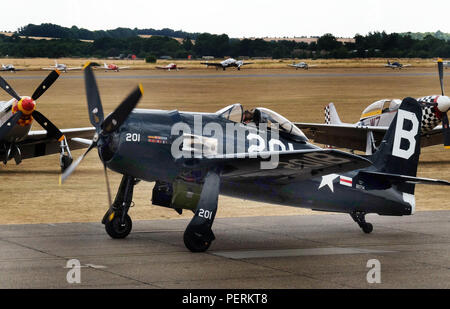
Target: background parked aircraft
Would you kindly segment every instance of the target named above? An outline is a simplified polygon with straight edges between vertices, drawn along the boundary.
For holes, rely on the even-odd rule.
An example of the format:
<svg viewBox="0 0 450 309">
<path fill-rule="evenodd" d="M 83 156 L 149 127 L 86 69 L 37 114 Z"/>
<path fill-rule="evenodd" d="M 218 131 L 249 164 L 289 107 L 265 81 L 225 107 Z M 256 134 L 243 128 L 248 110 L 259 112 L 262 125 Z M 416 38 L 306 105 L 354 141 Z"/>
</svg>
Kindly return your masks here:
<svg viewBox="0 0 450 309">
<path fill-rule="evenodd" d="M 130 66 L 126 66 L 120 67 L 117 65 L 113 64 L 109 64 L 103 63 L 105 64 L 101 67 L 100 68 L 105 70 L 106 71 L 113 71 L 118 72 L 123 69 L 127 69 L 131 67 Z"/>
<path fill-rule="evenodd" d="M 409 64 L 404 64 L 404 65 L 398 62 L 392 62 L 392 63 L 388 60 L 387 59 L 387 64 L 385 64 L 385 67 L 390 67 L 388 68 L 396 69 L 396 68 L 400 70 L 401 69 L 404 67 L 412 66 Z"/>
<path fill-rule="evenodd" d="M 16 67 L 12 64 L 8 64 L 6 65 L 2 64 L 2 66 L 0 70 L 1 71 L 9 71 L 11 72 L 22 71 L 25 69 L 20 69 L 14 68 Z"/>
<path fill-rule="evenodd" d="M 181 67 L 178 67 L 177 64 L 173 63 L 171 63 L 165 66 L 156 66 L 157 69 L 168 70 L 166 71 L 177 70 L 177 71 L 184 68 Z"/>
<path fill-rule="evenodd" d="M 308 65 L 307 63 L 303 62 L 295 63 L 295 62 L 291 64 L 288 64 L 288 66 L 296 68 L 296 70 L 301 69 L 308 70 L 310 66 L 311 67 L 315 67 L 317 65 Z"/>
<path fill-rule="evenodd" d="M 240 66 L 252 64 L 252 62 L 243 63 L 245 62 L 241 60 L 238 61 L 232 58 L 230 58 L 218 63 L 213 63 L 205 62 L 201 62 L 201 64 L 203 64 L 207 66 L 212 66 L 216 67 L 216 69 L 222 68 L 224 71 L 229 67 L 236 67 L 238 71 L 242 67 Z"/>
<path fill-rule="evenodd" d="M 68 67 L 67 65 L 58 63 L 56 59 L 55 61 L 55 65 L 53 67 L 43 68 L 41 69 L 46 70 L 56 70 L 60 71 L 65 72 L 73 70 L 80 70 L 83 68 L 81 67 Z"/>
</svg>

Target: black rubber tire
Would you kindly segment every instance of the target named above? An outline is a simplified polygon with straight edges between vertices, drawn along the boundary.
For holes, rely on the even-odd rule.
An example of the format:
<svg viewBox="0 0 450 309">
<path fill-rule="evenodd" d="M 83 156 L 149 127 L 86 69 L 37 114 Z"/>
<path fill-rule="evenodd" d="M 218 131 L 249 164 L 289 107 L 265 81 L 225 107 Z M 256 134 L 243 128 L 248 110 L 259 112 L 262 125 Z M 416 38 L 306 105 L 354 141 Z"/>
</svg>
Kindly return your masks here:
<svg viewBox="0 0 450 309">
<path fill-rule="evenodd" d="M 73 159 L 68 156 L 64 155 L 61 159 L 61 171 L 63 172 L 72 164 L 73 160 Z"/>
<path fill-rule="evenodd" d="M 121 218 L 121 214 L 116 213 L 112 221 L 108 221 L 105 225 L 105 229 L 107 233 L 111 238 L 116 239 L 122 239 L 128 236 L 132 229 L 132 221 L 129 215 L 127 214 L 124 219 L 124 223 L 120 225 Z"/>
<path fill-rule="evenodd" d="M 369 234 L 373 231 L 373 225 L 370 223 L 365 223 L 362 227 L 362 229 L 364 233 Z"/>
<path fill-rule="evenodd" d="M 193 233 L 186 230 L 184 233 L 184 238 L 183 236 L 184 243 L 187 249 L 188 249 L 192 252 L 196 253 L 203 252 L 207 251 L 211 244 L 211 242 L 207 242 L 203 240 L 201 240 L 198 236 Z"/>
</svg>

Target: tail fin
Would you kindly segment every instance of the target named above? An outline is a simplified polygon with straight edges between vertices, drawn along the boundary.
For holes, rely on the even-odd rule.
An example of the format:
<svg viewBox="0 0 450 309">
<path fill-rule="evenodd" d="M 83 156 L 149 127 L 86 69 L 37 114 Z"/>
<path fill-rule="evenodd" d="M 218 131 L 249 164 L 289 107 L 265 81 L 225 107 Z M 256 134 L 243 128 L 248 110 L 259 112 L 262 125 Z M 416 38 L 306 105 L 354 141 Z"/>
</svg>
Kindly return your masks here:
<svg viewBox="0 0 450 309">
<path fill-rule="evenodd" d="M 334 105 L 334 103 L 329 103 L 325 108 L 325 123 L 328 124 L 340 124 L 342 123 L 339 117 L 336 109 Z"/>
<path fill-rule="evenodd" d="M 403 100 L 399 108 L 397 113 L 383 139 L 377 151 L 372 157 L 372 161 L 379 172 L 402 175 L 415 177 L 417 173 L 417 169 L 421 148 L 420 142 L 421 134 L 421 130 L 422 108 L 416 100 L 408 97 Z"/>
<path fill-rule="evenodd" d="M 393 187 L 402 194 L 403 201 L 410 205 L 404 209 L 404 214 L 413 214 L 415 209 L 415 198 L 414 193 L 416 184 L 422 184 L 450 186 L 450 182 L 441 180 L 416 177 L 421 147 L 420 143 L 421 133 L 422 108 L 416 100 L 412 98 L 405 98 L 400 105 L 399 109 L 381 143 L 377 152 L 371 157 L 375 170 L 371 169 L 360 171 L 358 180 L 367 183 L 366 189 L 370 187 L 374 189 L 385 189 Z"/>
</svg>

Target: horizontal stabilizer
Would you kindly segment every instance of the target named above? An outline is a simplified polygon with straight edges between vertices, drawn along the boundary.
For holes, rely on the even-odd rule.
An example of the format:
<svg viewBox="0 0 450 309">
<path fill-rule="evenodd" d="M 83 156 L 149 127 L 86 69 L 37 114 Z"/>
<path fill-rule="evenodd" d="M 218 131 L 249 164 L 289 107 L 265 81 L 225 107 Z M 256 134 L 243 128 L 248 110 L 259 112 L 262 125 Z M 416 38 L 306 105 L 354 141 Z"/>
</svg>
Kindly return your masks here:
<svg viewBox="0 0 450 309">
<path fill-rule="evenodd" d="M 360 179 L 367 183 L 372 183 L 383 184 L 381 183 L 398 184 L 406 183 L 413 184 L 420 184 L 435 185 L 450 186 L 450 182 L 449 181 L 433 179 L 401 175 L 371 171 L 360 171 L 358 175 Z"/>
</svg>

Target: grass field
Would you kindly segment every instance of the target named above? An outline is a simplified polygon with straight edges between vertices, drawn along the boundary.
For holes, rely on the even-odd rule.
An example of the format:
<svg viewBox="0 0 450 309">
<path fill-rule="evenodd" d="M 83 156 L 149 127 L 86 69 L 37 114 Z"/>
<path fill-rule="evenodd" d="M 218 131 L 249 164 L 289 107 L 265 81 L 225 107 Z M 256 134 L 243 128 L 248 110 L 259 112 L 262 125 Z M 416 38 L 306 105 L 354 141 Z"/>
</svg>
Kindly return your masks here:
<svg viewBox="0 0 450 309">
<path fill-rule="evenodd" d="M 311 65 L 315 65 L 319 68 L 382 68 L 388 59 L 382 58 L 374 58 L 372 59 L 320 59 L 316 60 L 306 59 L 291 59 L 269 60 L 264 59 L 260 60 L 246 60 L 246 62 L 252 62 L 253 64 L 245 66 L 245 69 L 257 70 L 258 69 L 284 69 L 295 60 L 295 62 L 304 61 Z M 205 69 L 205 65 L 199 64 L 205 60 L 158 60 L 156 64 L 151 64 L 147 63 L 143 60 L 110 60 L 106 59 L 68 58 L 59 58 L 57 62 L 72 66 L 81 66 L 88 61 L 94 61 L 103 64 L 103 62 L 116 64 L 120 66 L 131 66 L 132 69 L 139 70 L 147 70 L 156 69 L 156 66 L 164 66 L 170 63 L 174 62 L 180 67 L 188 69 Z M 24 68 L 28 70 L 39 70 L 43 67 L 54 66 L 54 59 L 46 58 L 27 58 L 23 59 L 17 58 L 0 58 L 0 63 L 7 64 L 13 64 L 18 68 Z M 407 59 L 395 59 L 404 64 L 410 64 L 414 67 L 420 68 L 435 67 L 435 59 L 429 59 L 409 58 Z M 209 62 L 219 62 L 224 59 L 209 60 Z M 210 70 L 215 72 L 215 68 L 211 67 Z"/>
<path fill-rule="evenodd" d="M 118 76 L 159 74 L 162 78 L 142 79 L 137 78 L 117 79 L 98 79 L 105 113 L 110 113 L 137 83 L 142 82 L 146 93 L 139 104 L 139 108 L 172 109 L 206 112 L 213 112 L 227 105 L 239 102 L 246 108 L 261 106 L 273 109 L 293 121 L 323 122 L 323 106 L 331 101 L 335 103 L 342 120 L 348 122 L 356 122 L 362 110 L 373 101 L 384 98 L 402 98 L 408 96 L 416 97 L 440 93 L 437 76 L 402 76 L 398 72 L 383 68 L 364 69 L 347 67 L 330 69 L 318 68 L 313 72 L 327 73 L 346 72 L 388 72 L 389 76 L 348 77 L 331 76 L 307 77 L 313 70 L 305 71 L 285 69 L 274 69 L 269 73 L 298 74 L 303 77 L 276 76 L 269 77 L 215 78 L 191 78 L 169 79 L 163 77 L 173 74 L 194 75 L 190 70 L 179 72 L 147 71 L 125 71 L 118 73 L 98 71 L 98 75 L 120 74 Z M 0 224 L 27 223 L 100 221 L 108 206 L 102 167 L 97 154 L 93 151 L 63 187 L 58 186 L 59 167 L 58 156 L 51 156 L 24 161 L 19 167 L 10 161 L 8 165 L 0 167 L 0 180 L 1 208 Z M 39 101 L 37 108 L 61 128 L 90 126 L 87 114 L 83 79 L 66 79 L 64 74 Z M 218 217 L 235 216 L 281 215 L 313 213 L 307 210 L 265 204 L 220 197 Z M 152 206 L 150 201 L 153 184 L 141 182 L 135 189 L 134 201 L 136 205 L 130 212 L 133 219 L 180 218 L 173 210 Z M 418 176 L 436 178 L 449 179 L 450 162 L 449 151 L 445 151 L 442 146 L 435 146 L 423 150 Z M 417 190 L 417 210 L 450 209 L 448 200 L 450 189 L 441 187 L 419 186 Z M 45 76 L 45 72 L 20 72 L 3 74 L 21 95 L 30 94 L 39 83 L 40 79 L 14 79 L 15 76 Z M 217 72 L 213 69 L 195 70 L 195 74 L 219 74 L 234 75 L 245 74 L 245 70 L 237 71 Z M 115 193 L 120 180 L 120 175 L 109 172 L 112 188 Z M 434 68 L 412 68 L 405 72 L 435 72 Z M 59 60 L 70 65 L 79 65 L 82 60 Z M 267 74 L 266 70 L 252 69 L 251 74 Z M 39 60 L 30 60 L 29 65 L 40 66 Z M 1 91 L 0 100 L 9 99 L 8 95 Z M 73 156 L 78 157 L 83 151 L 75 151 Z M 181 217 L 191 217 L 192 213 L 188 212 Z M 66 74 L 82 75 L 74 72 Z M 48 64 L 53 64 L 49 58 Z"/>
</svg>

